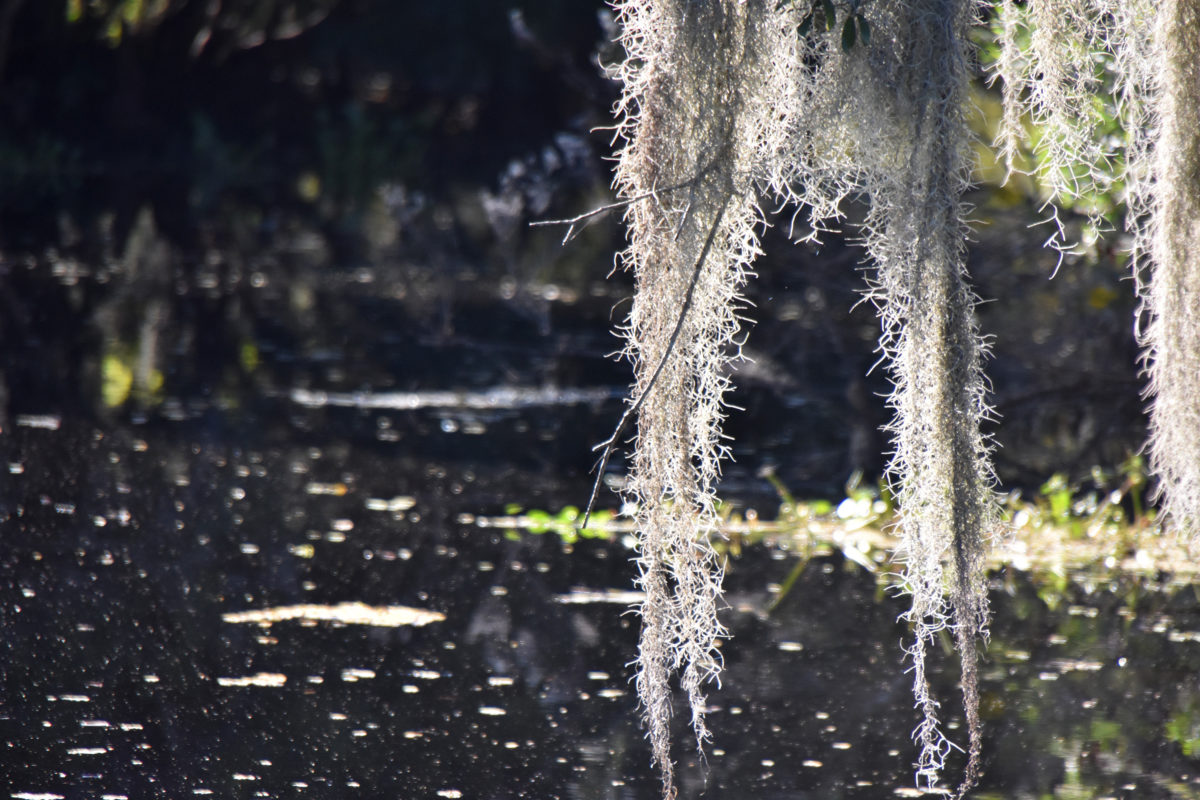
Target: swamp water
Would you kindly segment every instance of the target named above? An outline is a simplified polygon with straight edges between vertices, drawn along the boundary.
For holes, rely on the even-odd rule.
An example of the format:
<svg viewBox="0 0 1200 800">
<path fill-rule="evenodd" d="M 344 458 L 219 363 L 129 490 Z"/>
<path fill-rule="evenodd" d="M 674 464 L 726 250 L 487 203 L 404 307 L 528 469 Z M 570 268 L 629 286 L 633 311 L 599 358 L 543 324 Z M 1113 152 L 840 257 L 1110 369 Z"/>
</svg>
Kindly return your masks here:
<svg viewBox="0 0 1200 800">
<path fill-rule="evenodd" d="M 363 376 L 353 345 L 279 344 L 279 333 L 259 324 L 249 338 L 270 370 L 232 391 L 207 388 L 156 398 L 139 412 L 80 402 L 74 373 L 34 379 L 40 347 L 46 370 L 56 369 L 71 346 L 51 339 L 27 345 L 23 378 L 7 377 L 13 412 L 4 424 L 0 487 L 3 680 L 0 713 L 0 783 L 11 798 L 271 797 L 656 799 L 659 786 L 637 720 L 629 666 L 638 641 L 629 550 L 619 538 L 576 540 L 480 527 L 478 517 L 499 514 L 508 503 L 553 510 L 587 497 L 589 451 L 620 413 L 619 382 L 568 381 L 566 349 L 532 357 L 522 350 L 416 341 L 402 328 L 373 332 L 381 350 L 424 354 Z M 1161 576 L 1037 574 L 1005 568 L 992 573 L 993 638 L 981 665 L 986 744 L 979 798 L 1200 797 L 1200 593 Z M 712 743 L 706 764 L 698 764 L 682 725 L 675 744 L 683 798 L 883 798 L 912 796 L 911 694 L 901 657 L 903 603 L 857 562 L 818 548 L 780 599 L 799 556 L 785 549 L 752 546 L 729 563 L 724 685 L 710 692 Z M 365 337 L 381 317 L 362 305 L 318 318 Z M 953 726 L 957 670 L 947 641 L 934 680 Z M 776 430 L 780 453 L 796 444 Z"/>
</svg>

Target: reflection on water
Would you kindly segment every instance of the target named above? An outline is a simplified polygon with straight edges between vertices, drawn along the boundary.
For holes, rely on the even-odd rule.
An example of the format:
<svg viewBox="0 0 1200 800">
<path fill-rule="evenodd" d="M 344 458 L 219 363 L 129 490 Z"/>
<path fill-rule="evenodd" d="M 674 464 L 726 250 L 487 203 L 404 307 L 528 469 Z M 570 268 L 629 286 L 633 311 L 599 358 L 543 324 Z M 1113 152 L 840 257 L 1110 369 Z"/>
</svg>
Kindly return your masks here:
<svg viewBox="0 0 1200 800">
<path fill-rule="evenodd" d="M 430 408 L 487 410 L 492 409 L 508 410 L 542 406 L 550 407 L 564 405 L 597 404 L 624 396 L 623 390 L 605 388 L 593 389 L 565 389 L 503 386 L 477 392 L 429 391 L 419 392 L 349 393 L 318 392 L 302 389 L 294 389 L 291 394 L 293 401 L 308 408 L 341 407 L 368 409 L 413 410 Z"/>
<path fill-rule="evenodd" d="M 345 624 L 369 625 L 387 627 L 397 627 L 406 625 L 421 626 L 445 620 L 445 615 L 439 612 L 400 606 L 372 607 L 360 602 L 345 602 L 333 605 L 304 604 L 222 614 L 222 620 L 231 623 L 253 623 L 268 627 L 274 623 L 289 620 L 300 620 L 304 622 L 330 621 Z"/>
<path fill-rule="evenodd" d="M 628 665 L 636 645 L 636 621 L 621 608 L 640 599 L 629 587 L 629 553 L 618 543 L 526 536 L 516 541 L 458 518 L 494 508 L 518 485 L 534 485 L 560 501 L 581 493 L 586 482 L 495 462 L 410 463 L 375 444 L 369 416 L 358 439 L 339 441 L 271 425 L 228 442 L 193 424 L 20 426 L 11 437 L 5 488 L 5 581 L 4 770 L 11 797 L 286 797 L 319 796 L 654 798 L 659 790 L 636 719 Z M 1148 578 L 1067 581 L 1006 569 L 993 575 L 994 634 L 982 675 L 988 766 L 977 797 L 1194 797 L 1200 794 L 1200 595 L 1190 586 Z M 838 554 L 813 559 L 778 604 L 778 586 L 796 565 L 792 554 L 752 547 L 729 567 L 727 673 L 709 698 L 715 740 L 705 767 L 679 738 L 683 796 L 910 797 L 912 711 L 899 653 L 901 602 L 880 591 L 878 578 Z M 935 680 L 946 699 L 956 690 L 952 658 Z M 961 723 L 947 702 L 951 728 Z"/>
<path fill-rule="evenodd" d="M 61 292 L 86 305 L 88 286 L 20 295 L 38 309 L 3 350 L 10 417 L 1 416 L 0 649 L 0 782 L 12 798 L 357 797 L 637 800 L 659 797 L 629 679 L 638 637 L 630 553 L 620 542 L 527 535 L 486 525 L 511 505 L 555 509 L 587 498 L 593 444 L 611 433 L 627 375 L 604 362 L 608 336 L 565 328 L 582 313 L 606 330 L 610 298 L 589 311 L 584 300 L 536 342 L 517 313 L 463 318 L 457 338 L 423 337 L 384 275 L 369 286 L 333 273 L 233 287 L 228 293 L 166 292 L 178 329 L 162 328 L 153 354 L 165 384 L 128 388 L 119 404 L 105 399 L 104 353 L 136 371 L 132 346 L 117 335 L 140 319 L 105 333 L 113 347 L 82 348 L 90 334 Z M 1200 785 L 1200 593 L 1155 572 L 1123 577 L 1119 552 L 1106 574 L 1000 569 L 992 574 L 993 638 L 980 666 L 987 742 L 980 798 L 1199 797 Z M 687 747 L 686 720 L 679 720 L 679 779 L 682 797 L 883 798 L 912 796 L 913 710 L 901 653 L 903 600 L 884 590 L 883 570 L 834 550 L 802 563 L 779 547 L 746 546 L 728 567 L 724 681 L 708 697 L 714 737 L 706 765 Z M 757 467 L 837 451 L 825 403 L 783 401 L 768 388 L 744 404 L 773 427 L 743 450 L 722 491 L 772 497 Z M 949 651 L 934 676 L 952 733 L 963 739 L 954 701 L 958 667 Z M 144 304 L 128 297 L 120 308 L 137 317 Z"/>
</svg>

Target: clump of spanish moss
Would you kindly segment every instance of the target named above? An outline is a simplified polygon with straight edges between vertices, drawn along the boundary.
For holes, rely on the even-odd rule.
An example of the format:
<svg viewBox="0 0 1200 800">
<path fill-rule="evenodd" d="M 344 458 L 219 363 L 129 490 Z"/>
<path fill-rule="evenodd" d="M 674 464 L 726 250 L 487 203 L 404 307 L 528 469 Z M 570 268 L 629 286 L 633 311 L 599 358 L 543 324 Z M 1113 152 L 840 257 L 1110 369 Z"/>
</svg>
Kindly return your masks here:
<svg viewBox="0 0 1200 800">
<path fill-rule="evenodd" d="M 881 355 L 893 383 L 892 456 L 886 473 L 898 501 L 903 583 L 912 600 L 906 617 L 914 632 L 907 646 L 920 720 L 913 737 L 921 749 L 915 766 L 919 784 L 934 788 L 953 745 L 942 732 L 938 703 L 926 679 L 926 656 L 940 631 L 952 629 L 961 658 L 963 701 L 968 733 L 968 761 L 958 792 L 963 795 L 977 780 L 982 736 L 978 710 L 976 646 L 987 637 L 988 610 L 982 564 L 987 540 L 997 521 L 988 444 L 979 427 L 989 412 L 982 366 L 985 348 L 974 319 L 975 298 L 967 283 L 964 260 L 966 225 L 962 195 L 969 181 L 971 137 L 965 121 L 969 75 L 967 34 L 978 10 L 970 0 L 887 0 L 864 6 L 872 30 L 880 32 L 870 46 L 845 49 L 825 36 L 811 40 L 804 60 L 812 66 L 800 83 L 790 159 L 777 177 L 777 184 L 812 213 L 814 230 L 834 224 L 846 196 L 861 195 L 870 203 L 862 239 L 875 269 L 868 294 L 881 315 Z"/>
<path fill-rule="evenodd" d="M 1106 193 L 1114 181 L 1113 144 L 1106 139 L 1100 95 L 1105 83 L 1105 71 L 1114 54 L 1112 27 L 1097 22 L 1108 17 L 1113 0 L 1039 0 L 1019 4 L 1014 0 L 1000 0 L 994 4 L 999 18 L 1000 58 L 994 69 L 1001 81 L 1004 115 L 997 146 L 1010 172 L 1014 170 L 1022 144 L 1032 130 L 1036 178 L 1044 185 L 1048 202 L 1076 201 L 1083 197 Z M 1056 229 L 1048 243 L 1063 250 L 1069 247 L 1062 221 L 1055 215 Z M 1099 214 L 1099 208 L 1086 209 L 1091 215 Z"/>
<path fill-rule="evenodd" d="M 1200 11 L 1186 0 L 1033 0 L 1022 8 L 1012 0 L 1004 0 L 1001 52 L 996 71 L 1003 84 L 1006 116 L 1001 148 L 1011 154 L 1023 133 L 1020 127 L 1023 113 L 1045 128 L 1040 141 L 1043 177 L 1059 197 L 1076 196 L 1078 192 L 1120 178 L 1125 184 L 1126 228 L 1130 235 L 1133 272 L 1142 302 L 1139 330 L 1150 399 L 1150 460 L 1167 520 L 1195 541 L 1200 541 L 1200 397 L 1193 389 L 1200 369 L 1200 215 Z M 1125 137 L 1122 170 L 1111 170 L 1107 161 L 1109 147 L 1096 123 L 1098 64 L 1110 64 Z"/>
<path fill-rule="evenodd" d="M 628 206 L 629 245 L 622 262 L 636 273 L 637 289 L 626 331 L 636 377 L 632 403 L 639 428 L 626 495 L 637 506 L 639 583 L 645 591 L 637 684 L 647 730 L 668 796 L 674 792 L 669 750 L 670 679 L 676 671 L 689 698 L 697 743 L 706 741 L 703 684 L 720 670 L 718 606 L 721 570 L 705 539 L 715 522 L 712 490 L 726 446 L 721 442 L 722 398 L 729 384 L 723 366 L 736 351 L 738 293 L 758 248 L 756 192 L 765 186 L 809 216 L 814 232 L 836 224 L 848 195 L 870 201 L 863 242 L 877 269 L 869 292 L 884 322 L 880 348 L 895 386 L 891 482 L 899 500 L 905 584 L 912 597 L 910 645 L 915 696 L 921 719 L 914 736 L 921 749 L 916 767 L 921 784 L 934 787 L 952 744 L 944 737 L 925 673 L 927 647 L 942 629 L 952 628 L 962 657 L 969 758 L 960 793 L 972 786 L 978 773 L 980 742 L 975 647 L 986 635 L 988 614 L 982 574 L 983 549 L 994 515 L 988 447 L 978 428 L 987 411 L 982 365 L 984 345 L 973 320 L 974 298 L 964 276 L 964 210 L 961 198 L 969 175 L 969 133 L 963 118 L 968 77 L 966 32 L 976 10 L 971 0 L 889 0 L 841 6 L 814 26 L 815 6 L 771 0 L 624 0 L 617 4 L 627 58 L 616 72 L 624 84 L 618 129 L 623 138 L 616 183 Z"/>
<path fill-rule="evenodd" d="M 1200 6 L 1189 0 L 1162 0 L 1153 29 L 1153 56 L 1158 82 L 1151 100 L 1156 133 L 1151 156 L 1149 216 L 1135 231 L 1150 262 L 1148 283 L 1142 293 L 1148 324 L 1142 334 L 1151 403 L 1149 450 L 1152 468 L 1159 478 L 1163 505 L 1175 527 L 1200 543 L 1200 393 L 1196 387 L 1200 374 Z"/>
<path fill-rule="evenodd" d="M 962 194 L 969 180 L 969 139 L 964 118 L 967 91 L 966 38 L 974 10 L 968 1 L 928 0 L 899 8 L 894 23 L 904 36 L 904 46 L 897 49 L 895 92 L 899 112 L 910 116 L 902 130 L 912 132 L 899 165 L 871 176 L 868 186 L 872 205 L 867 224 L 867 247 L 877 268 L 872 294 L 884 325 L 881 345 L 893 383 L 892 458 L 887 471 L 898 501 L 904 581 L 913 602 L 907 616 L 914 629 L 909 645 L 916 701 L 922 717 L 914 736 L 921 747 L 917 768 L 918 782 L 933 788 L 951 747 L 940 728 L 937 701 L 931 696 L 925 673 L 926 656 L 940 629 L 952 628 L 962 663 L 963 702 L 969 738 L 968 760 L 959 795 L 974 785 L 978 774 L 981 742 L 975 649 L 978 638 L 986 640 L 988 615 L 983 566 L 985 539 L 996 522 L 988 448 L 979 426 L 988 413 L 982 368 L 983 344 L 973 317 L 975 299 L 966 282 L 964 258 L 966 232 Z"/>
<path fill-rule="evenodd" d="M 759 246 L 755 227 L 763 219 L 755 200 L 766 154 L 778 152 L 785 122 L 773 106 L 771 92 L 779 84 L 774 70 L 797 62 L 787 53 L 796 38 L 774 0 L 625 0 L 616 4 L 627 58 L 616 71 L 625 88 L 618 107 L 618 130 L 624 141 L 615 175 L 620 196 L 629 201 L 626 217 L 629 245 L 620 260 L 636 277 L 636 293 L 626 327 L 626 354 L 634 364 L 637 437 L 625 496 L 637 507 L 639 585 L 645 591 L 636 680 L 645 725 L 667 796 L 675 794 L 670 753 L 671 679 L 677 672 L 691 708 L 691 719 L 698 746 L 707 740 L 704 685 L 720 673 L 718 642 L 725 632 L 718 618 L 722 571 L 708 539 L 716 524 L 714 485 L 727 447 L 722 440 L 723 398 L 729 386 L 727 363 L 738 356 L 739 294 Z"/>
</svg>

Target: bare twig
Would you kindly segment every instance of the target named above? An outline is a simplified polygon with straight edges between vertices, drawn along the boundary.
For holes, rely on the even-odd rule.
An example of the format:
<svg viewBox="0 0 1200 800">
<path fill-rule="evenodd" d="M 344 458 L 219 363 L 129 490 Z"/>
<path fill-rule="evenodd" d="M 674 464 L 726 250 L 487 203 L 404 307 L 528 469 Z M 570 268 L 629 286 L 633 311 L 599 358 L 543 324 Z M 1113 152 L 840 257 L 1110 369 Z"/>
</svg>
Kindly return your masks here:
<svg viewBox="0 0 1200 800">
<path fill-rule="evenodd" d="M 536 220 L 529 223 L 529 227 L 541 227 L 557 225 L 567 225 L 568 229 L 562 241 L 564 245 L 576 236 L 578 224 L 591 218 L 615 209 L 626 207 L 640 201 L 676 191 L 693 186 L 712 169 L 716 162 L 715 158 L 694 176 L 683 182 L 660 189 L 656 188 L 637 196 L 627 198 L 595 208 L 589 211 L 571 218 L 547 220 Z"/>
<path fill-rule="evenodd" d="M 669 358 L 672 354 L 693 301 L 694 292 L 705 261 L 711 249 L 725 212 L 735 194 L 731 193 L 726 195 L 711 225 L 703 246 L 696 260 L 682 307 L 666 348 L 645 388 L 633 404 L 628 407 L 620 419 L 611 437 L 593 449 L 604 449 L 597 471 L 597 476 L 584 515 L 580 529 L 586 529 L 604 474 L 605 470 L 617 441 L 625 429 L 630 419 L 635 415 L 654 388 Z"/>
</svg>

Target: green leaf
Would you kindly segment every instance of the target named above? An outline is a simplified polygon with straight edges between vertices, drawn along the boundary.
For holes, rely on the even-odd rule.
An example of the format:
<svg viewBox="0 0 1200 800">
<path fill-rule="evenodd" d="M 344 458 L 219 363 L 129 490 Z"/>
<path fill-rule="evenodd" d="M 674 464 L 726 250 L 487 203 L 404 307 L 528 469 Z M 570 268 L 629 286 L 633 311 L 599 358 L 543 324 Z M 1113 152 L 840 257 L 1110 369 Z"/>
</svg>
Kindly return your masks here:
<svg viewBox="0 0 1200 800">
<path fill-rule="evenodd" d="M 825 20 L 825 31 L 832 31 L 836 23 L 836 12 L 832 0 L 821 0 L 824 12 Z"/>
<path fill-rule="evenodd" d="M 842 50 L 846 52 L 853 48 L 856 40 L 856 30 L 855 21 L 853 17 L 848 16 L 842 28 L 841 43 Z"/>
<path fill-rule="evenodd" d="M 865 47 L 870 44 L 870 27 L 868 21 L 864 15 L 860 13 L 857 15 L 858 29 L 859 37 Z"/>
</svg>

